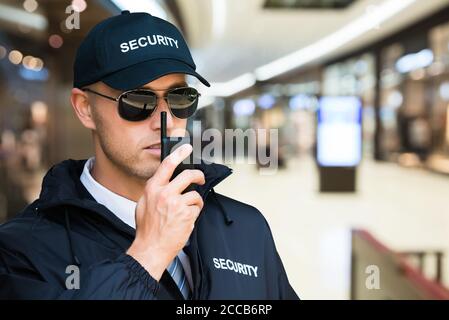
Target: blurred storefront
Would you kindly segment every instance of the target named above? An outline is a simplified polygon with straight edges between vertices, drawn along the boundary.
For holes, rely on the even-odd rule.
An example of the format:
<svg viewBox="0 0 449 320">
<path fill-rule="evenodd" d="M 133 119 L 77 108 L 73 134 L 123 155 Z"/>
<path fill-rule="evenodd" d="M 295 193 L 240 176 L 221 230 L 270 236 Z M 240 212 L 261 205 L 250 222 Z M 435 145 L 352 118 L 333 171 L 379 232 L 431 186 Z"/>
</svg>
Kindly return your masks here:
<svg viewBox="0 0 449 320">
<path fill-rule="evenodd" d="M 432 29 L 430 33 L 430 41 L 434 56 L 434 62 L 429 69 L 430 74 L 429 89 L 433 98 L 429 120 L 432 131 L 432 152 L 428 160 L 428 165 L 433 169 L 449 173 L 449 22 Z"/>
<path fill-rule="evenodd" d="M 366 90 L 362 92 L 352 92 L 362 98 L 364 105 L 364 136 L 365 150 L 372 150 L 374 157 L 378 160 L 396 161 L 405 166 L 422 166 L 445 173 L 449 173 L 448 158 L 448 108 L 449 36 L 448 9 L 445 9 L 369 47 L 359 51 L 358 56 L 368 57 L 369 71 L 365 81 L 358 79 L 357 86 Z M 338 88 L 345 85 L 351 78 L 340 77 L 341 83 L 334 82 L 333 86 Z M 348 61 L 357 60 L 357 56 L 352 56 Z M 369 136 L 375 139 L 365 139 Z"/>
<path fill-rule="evenodd" d="M 87 5 L 84 1 L 73 2 L 86 5 L 75 10 L 70 6 L 71 2 L 4 1 L 0 4 L 2 13 L 0 24 L 0 110 L 0 172 L 1 178 L 0 191 L 1 221 L 18 212 L 28 203 L 34 200 L 38 194 L 43 175 L 55 163 L 68 158 L 86 157 L 91 150 L 89 135 L 74 118 L 70 105 L 70 91 L 72 87 L 72 63 L 75 52 L 80 40 L 97 20 L 109 16 L 111 11 L 98 2 Z M 68 28 L 66 22 L 76 23 L 75 15 L 71 21 L 71 15 L 83 12 L 83 17 L 80 28 Z"/>
<path fill-rule="evenodd" d="M 432 169 L 444 172 L 449 172 L 445 158 L 449 158 L 447 134 L 448 130 L 449 46 L 449 23 L 443 23 L 404 38 L 383 48 L 381 52 L 380 95 L 380 117 L 382 128 L 380 148 L 385 159 L 394 159 L 405 165 L 414 165 L 425 164 Z"/>
<path fill-rule="evenodd" d="M 266 139 L 260 139 L 259 144 L 265 144 L 268 151 L 270 144 L 269 130 L 273 129 L 277 130 L 278 136 L 276 149 L 278 154 L 279 168 L 285 167 L 287 159 L 294 157 L 299 157 L 313 153 L 315 145 L 316 112 L 321 89 L 321 81 L 322 71 L 321 67 L 309 70 L 286 80 L 270 83 L 259 84 L 250 89 L 234 97 L 218 100 L 219 104 L 224 105 L 225 115 L 222 119 L 222 127 L 246 130 L 250 128 L 255 129 L 263 129 L 267 134 Z M 203 109 L 212 110 L 218 106 L 215 102 Z"/>
<path fill-rule="evenodd" d="M 271 80 L 267 83 L 256 83 L 255 87 L 225 101 L 229 110 L 238 102 L 237 110 L 242 108 L 244 114 L 236 113 L 232 125 L 239 127 L 248 127 L 255 124 L 259 127 L 270 128 L 280 128 L 280 137 L 289 156 L 294 156 L 306 152 L 311 152 L 315 143 L 314 119 L 320 96 L 354 96 L 360 98 L 363 106 L 363 155 L 378 160 L 399 162 L 403 166 L 423 167 L 449 174 L 449 7 L 433 15 L 415 23 L 378 42 L 317 66 L 299 70 Z"/>
<path fill-rule="evenodd" d="M 430 40 L 426 31 L 385 47 L 381 52 L 380 103 L 380 118 L 383 130 L 381 138 L 381 150 L 386 159 L 398 160 L 406 165 L 426 161 L 430 154 L 438 149 L 438 135 L 445 128 L 441 126 L 441 119 L 445 118 L 445 114 L 437 111 L 435 107 L 435 103 L 439 95 L 434 89 L 435 84 L 435 77 L 441 75 L 444 71 L 445 67 L 435 50 L 434 45 Z M 415 159 L 410 155 L 416 155 Z"/>
</svg>

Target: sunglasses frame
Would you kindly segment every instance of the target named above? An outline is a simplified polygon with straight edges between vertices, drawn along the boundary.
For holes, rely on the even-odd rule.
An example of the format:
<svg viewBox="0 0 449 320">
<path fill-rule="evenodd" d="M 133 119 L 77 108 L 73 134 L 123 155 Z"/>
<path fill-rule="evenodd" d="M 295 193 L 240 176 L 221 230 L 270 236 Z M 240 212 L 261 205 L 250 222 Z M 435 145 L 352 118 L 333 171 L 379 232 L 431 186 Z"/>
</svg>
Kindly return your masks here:
<svg viewBox="0 0 449 320">
<path fill-rule="evenodd" d="M 174 115 L 171 107 L 168 101 L 168 94 L 173 91 L 181 89 L 194 89 L 198 95 L 196 99 L 197 101 L 201 95 L 195 88 L 186 86 L 184 87 L 178 87 L 167 89 L 153 90 L 147 89 L 141 88 L 143 89 L 133 89 L 122 92 L 119 96 L 115 98 L 101 93 L 91 89 L 87 87 L 80 89 L 85 92 L 89 92 L 110 100 L 120 103 L 120 99 L 126 94 L 137 91 L 151 92 L 151 93 L 155 94 L 156 98 L 156 105 L 153 111 L 145 119 L 139 120 L 142 121 L 147 119 L 153 115 L 156 110 L 158 106 L 158 99 L 164 99 L 167 104 L 172 115 L 173 116 L 179 119 L 183 119 L 185 118 L 180 118 Z M 166 91 L 166 94 L 164 96 L 160 97 L 155 93 L 160 91 Z M 134 121 L 128 119 L 121 117 L 125 120 L 130 121 Z"/>
</svg>

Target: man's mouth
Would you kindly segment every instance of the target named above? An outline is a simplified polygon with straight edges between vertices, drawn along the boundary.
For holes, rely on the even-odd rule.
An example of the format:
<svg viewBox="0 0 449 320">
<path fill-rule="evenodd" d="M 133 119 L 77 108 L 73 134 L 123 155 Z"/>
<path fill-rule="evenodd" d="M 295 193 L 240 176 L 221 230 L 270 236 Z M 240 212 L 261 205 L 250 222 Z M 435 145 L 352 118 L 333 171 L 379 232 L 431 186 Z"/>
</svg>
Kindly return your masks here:
<svg viewBox="0 0 449 320">
<path fill-rule="evenodd" d="M 150 145 L 144 148 L 145 151 L 155 156 L 156 156 L 160 157 L 161 153 L 161 145 L 160 143 L 157 143 Z"/>
<path fill-rule="evenodd" d="M 159 143 L 155 143 L 157 144 L 153 144 L 145 148 L 146 149 L 159 149 L 161 148 L 161 144 Z"/>
</svg>

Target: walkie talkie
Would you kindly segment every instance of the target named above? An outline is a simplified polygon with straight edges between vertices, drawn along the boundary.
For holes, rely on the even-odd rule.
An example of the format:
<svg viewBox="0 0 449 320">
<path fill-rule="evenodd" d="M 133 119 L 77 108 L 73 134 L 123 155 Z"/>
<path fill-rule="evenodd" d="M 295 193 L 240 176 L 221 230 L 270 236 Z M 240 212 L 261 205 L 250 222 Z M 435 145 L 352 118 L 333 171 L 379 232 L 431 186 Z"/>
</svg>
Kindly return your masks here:
<svg viewBox="0 0 449 320">
<path fill-rule="evenodd" d="M 191 137 L 168 137 L 166 128 L 167 124 L 167 114 L 164 110 L 161 114 L 161 162 L 171 153 L 179 147 L 184 144 L 188 144 L 192 145 Z M 178 165 L 173 174 L 170 181 L 174 178 L 184 170 L 189 169 L 194 169 L 193 152 L 192 152 L 187 159 Z M 184 193 L 194 190 L 194 184 L 190 184 L 183 192 Z"/>
</svg>

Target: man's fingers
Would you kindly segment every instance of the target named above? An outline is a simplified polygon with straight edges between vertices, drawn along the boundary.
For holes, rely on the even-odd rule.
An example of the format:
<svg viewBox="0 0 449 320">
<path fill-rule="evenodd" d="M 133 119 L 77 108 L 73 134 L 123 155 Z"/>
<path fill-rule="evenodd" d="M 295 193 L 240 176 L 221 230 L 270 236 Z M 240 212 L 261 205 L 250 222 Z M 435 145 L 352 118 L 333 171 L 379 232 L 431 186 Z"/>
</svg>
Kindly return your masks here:
<svg viewBox="0 0 449 320">
<path fill-rule="evenodd" d="M 190 144 L 184 144 L 178 148 L 163 160 L 161 164 L 154 175 L 154 179 L 161 183 L 168 183 L 173 174 L 176 167 L 190 155 L 193 149 Z"/>
<path fill-rule="evenodd" d="M 196 191 L 191 191 L 186 193 L 181 196 L 181 201 L 185 204 L 189 206 L 197 206 L 201 209 L 203 206 L 203 200 L 200 194 Z"/>
<path fill-rule="evenodd" d="M 181 193 L 183 191 L 192 183 L 193 183 L 201 185 L 205 183 L 205 178 L 204 174 L 201 170 L 193 169 L 186 169 L 188 170 L 184 170 L 173 179 L 169 184 L 168 188 L 173 191 L 177 193 Z"/>
</svg>

